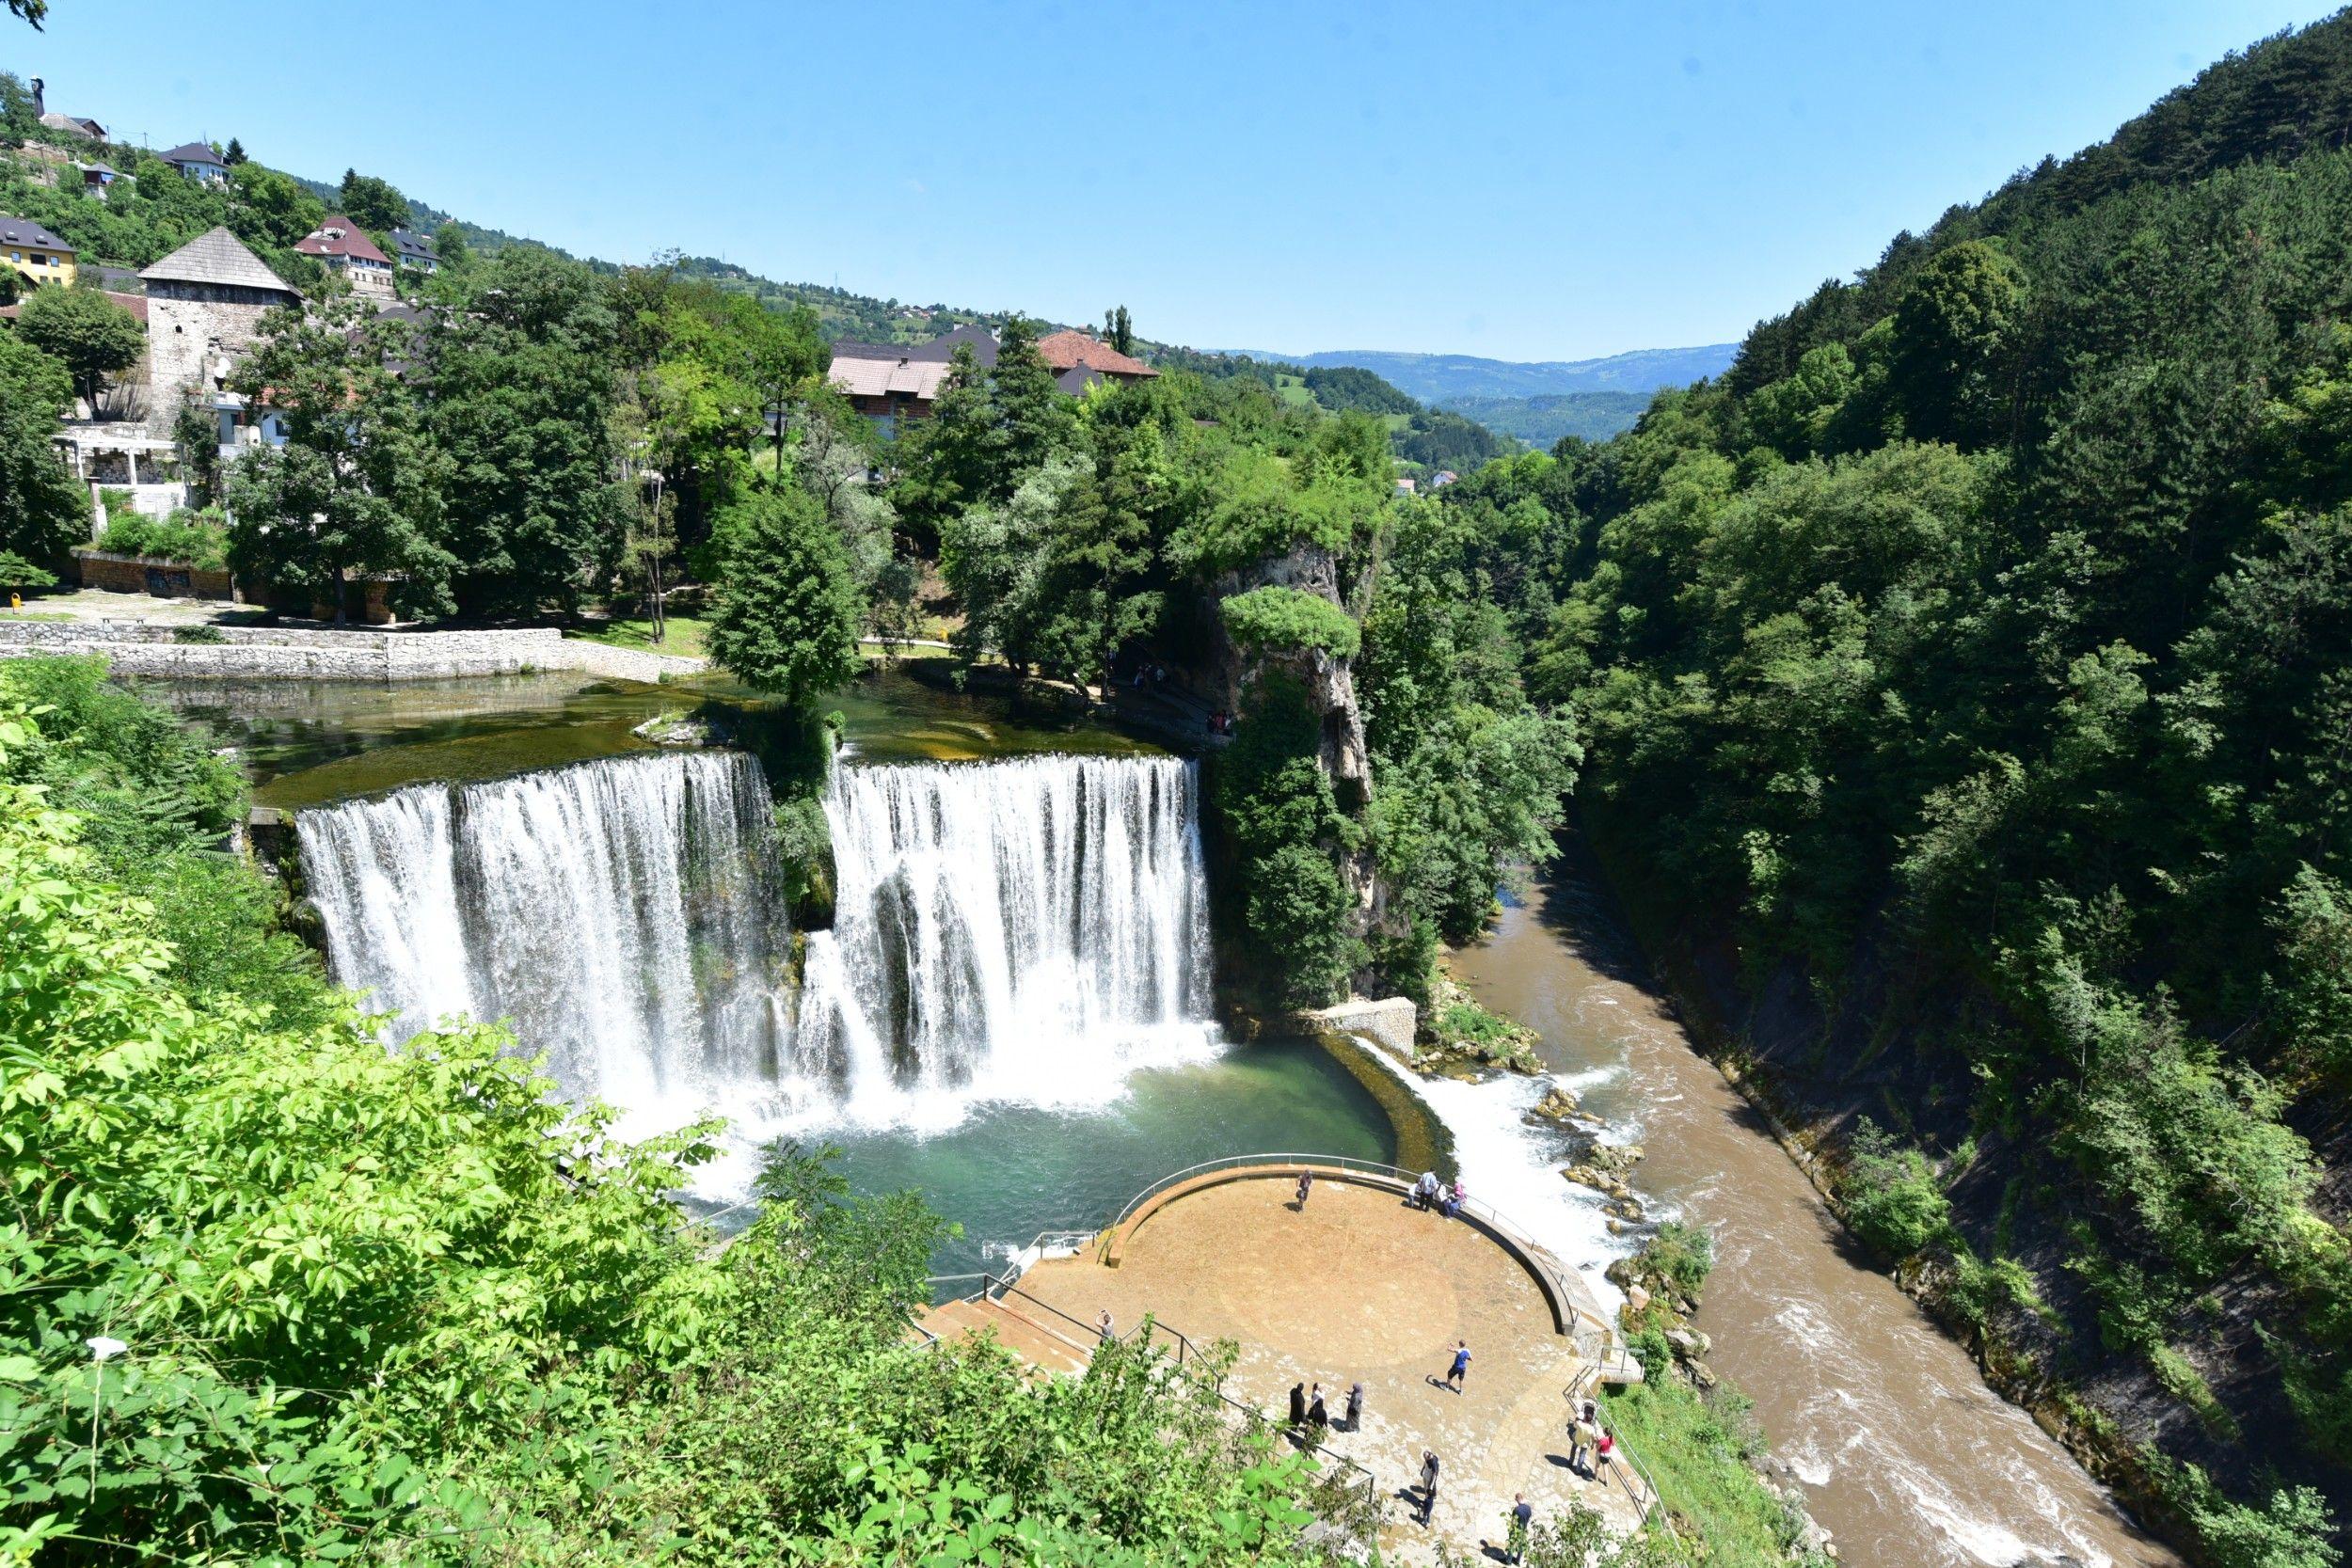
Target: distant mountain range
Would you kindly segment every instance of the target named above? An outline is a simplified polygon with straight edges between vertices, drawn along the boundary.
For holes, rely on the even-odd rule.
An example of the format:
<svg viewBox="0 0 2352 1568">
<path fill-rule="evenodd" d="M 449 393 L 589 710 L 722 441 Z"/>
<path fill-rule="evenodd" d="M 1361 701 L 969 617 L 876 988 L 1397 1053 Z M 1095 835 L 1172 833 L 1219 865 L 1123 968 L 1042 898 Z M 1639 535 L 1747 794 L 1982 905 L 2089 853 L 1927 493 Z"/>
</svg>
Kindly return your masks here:
<svg viewBox="0 0 2352 1568">
<path fill-rule="evenodd" d="M 1303 355 L 1277 354 L 1254 350 L 1227 351 L 1259 358 L 1313 367 L 1355 366 L 1374 372 L 1417 400 L 1440 404 L 1466 398 L 1517 398 L 1598 391 L 1643 394 L 1720 374 L 1729 367 L 1739 344 L 1727 342 L 1702 346 L 1635 351 L 1599 358 L 1573 361 L 1517 362 L 1466 356 L 1368 351 L 1327 351 Z"/>
</svg>

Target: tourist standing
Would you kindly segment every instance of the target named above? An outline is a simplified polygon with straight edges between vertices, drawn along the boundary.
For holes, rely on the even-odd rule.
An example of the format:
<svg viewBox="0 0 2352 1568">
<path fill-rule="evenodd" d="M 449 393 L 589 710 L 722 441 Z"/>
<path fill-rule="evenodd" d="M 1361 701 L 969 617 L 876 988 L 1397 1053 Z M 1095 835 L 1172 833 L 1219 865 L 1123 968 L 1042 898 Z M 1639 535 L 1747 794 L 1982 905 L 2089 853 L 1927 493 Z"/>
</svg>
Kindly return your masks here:
<svg viewBox="0 0 2352 1568">
<path fill-rule="evenodd" d="M 1413 1189 L 1413 1199 L 1416 1207 L 1425 1211 L 1434 1207 L 1438 1196 L 1439 1184 L 1433 1171 L 1424 1171 L 1417 1180 Z"/>
<path fill-rule="evenodd" d="M 1354 1433 L 1359 1429 L 1365 1395 L 1364 1387 L 1359 1380 L 1352 1384 L 1347 1395 L 1344 1410 L 1344 1416 L 1347 1432 Z"/>
<path fill-rule="evenodd" d="M 1295 1430 L 1303 1428 L 1306 1422 L 1307 1409 L 1305 1384 L 1301 1382 L 1294 1385 L 1289 1396 L 1289 1426 Z"/>
<path fill-rule="evenodd" d="M 1325 1397 L 1318 1382 L 1312 1389 L 1307 1414 L 1307 1422 L 1311 1438 L 1319 1444 L 1326 1435 L 1328 1426 L 1328 1414 Z"/>
<path fill-rule="evenodd" d="M 1598 1434 L 1597 1429 L 1594 1423 L 1595 1406 L 1588 1401 L 1572 1418 L 1568 1427 L 1570 1443 L 1569 1467 L 1588 1476 L 1592 1474 L 1592 1452 Z"/>
<path fill-rule="evenodd" d="M 1296 1206 L 1302 1212 L 1306 1206 L 1310 1196 L 1312 1183 L 1312 1176 L 1310 1170 L 1302 1169 L 1299 1173 L 1296 1185 Z"/>
<path fill-rule="evenodd" d="M 1522 1494 L 1515 1494 L 1515 1504 L 1509 1514 L 1505 1548 L 1505 1561 L 1514 1564 L 1522 1563 L 1532 1524 L 1533 1509 Z"/>
<path fill-rule="evenodd" d="M 1604 1425 L 1600 1429 L 1595 1449 L 1596 1462 L 1596 1477 L 1605 1482 L 1610 1474 L 1615 1449 L 1615 1442 L 1613 1430 Z"/>
<path fill-rule="evenodd" d="M 1463 1384 L 1471 1357 L 1471 1354 L 1465 1340 L 1457 1340 L 1457 1345 L 1452 1358 L 1449 1370 L 1444 1378 L 1444 1385 L 1458 1394 L 1463 1391 Z"/>
<path fill-rule="evenodd" d="M 1100 1340 L 1106 1345 L 1114 1341 L 1116 1338 L 1113 1315 L 1107 1307 L 1100 1312 L 1096 1327 Z"/>
<path fill-rule="evenodd" d="M 1422 1507 L 1420 1523 L 1425 1528 L 1431 1524 L 1439 1474 L 1439 1462 L 1434 1450 L 1425 1449 L 1422 1470 Z"/>
</svg>

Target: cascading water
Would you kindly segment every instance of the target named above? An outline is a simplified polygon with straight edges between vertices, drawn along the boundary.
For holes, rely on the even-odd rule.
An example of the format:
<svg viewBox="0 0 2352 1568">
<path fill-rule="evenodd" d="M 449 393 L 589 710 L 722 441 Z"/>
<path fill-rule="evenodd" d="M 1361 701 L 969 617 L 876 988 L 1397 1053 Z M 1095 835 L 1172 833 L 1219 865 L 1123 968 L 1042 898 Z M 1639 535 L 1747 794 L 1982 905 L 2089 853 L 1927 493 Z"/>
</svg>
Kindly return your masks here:
<svg viewBox="0 0 2352 1568">
<path fill-rule="evenodd" d="M 454 1015 L 509 1019 L 526 1049 L 546 1053 L 564 1087 L 635 1110 L 682 1099 L 707 1100 L 746 1080 L 773 1076 L 789 1047 L 788 937 L 769 823 L 769 793 L 756 764 L 741 753 L 698 752 L 606 761 L 470 786 L 422 785 L 298 815 L 297 827 L 309 886 L 326 925 L 332 974 L 340 984 L 371 990 L 401 1038 Z"/>
<path fill-rule="evenodd" d="M 1176 760 L 1054 756 L 982 765 L 926 765 L 840 769 L 826 802 L 837 878 L 835 930 L 811 935 L 796 1057 L 803 1075 L 822 1085 L 853 1121 L 937 1120 L 975 1099 L 1087 1104 L 1108 1099 L 1133 1068 L 1197 1056 L 1211 1048 L 1206 891 L 1197 828 L 1196 770 Z"/>
<path fill-rule="evenodd" d="M 731 1115 L 746 1133 L 832 1123 L 944 1125 L 981 1100 L 1082 1105 L 1108 1101 L 1133 1069 L 1206 1055 L 1216 1044 L 1209 1016 L 1207 914 L 1193 767 L 1179 760 L 1049 756 L 1005 763 L 838 768 L 825 804 L 836 863 L 836 929 L 809 935 L 796 1013 L 780 875 L 768 825 L 770 796 L 756 764 L 739 753 L 696 752 L 604 761 L 462 788 L 429 784 L 303 813 L 296 821 L 310 891 L 323 914 L 336 980 L 373 992 L 401 1038 L 453 1014 L 510 1018 L 524 1048 L 546 1052 L 567 1091 L 597 1095 L 650 1121 L 707 1104 Z"/>
</svg>

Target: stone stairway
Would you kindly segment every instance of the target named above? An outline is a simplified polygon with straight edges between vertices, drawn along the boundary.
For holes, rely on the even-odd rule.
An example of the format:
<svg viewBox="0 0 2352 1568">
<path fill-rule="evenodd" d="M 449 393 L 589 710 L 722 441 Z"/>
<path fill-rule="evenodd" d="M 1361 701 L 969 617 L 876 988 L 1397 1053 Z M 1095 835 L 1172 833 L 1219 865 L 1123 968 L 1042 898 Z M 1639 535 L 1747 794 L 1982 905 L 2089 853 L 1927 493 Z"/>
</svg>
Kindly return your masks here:
<svg viewBox="0 0 2352 1568">
<path fill-rule="evenodd" d="M 1020 1309 L 1019 1303 L 983 1298 L 953 1301 L 921 1310 L 915 1320 L 920 1328 L 936 1338 L 945 1339 L 992 1331 L 1000 1343 L 1037 1369 L 1052 1374 L 1081 1374 L 1089 1363 L 1093 1347 L 1074 1324 L 1049 1324 L 1052 1315 L 1041 1308 Z"/>
</svg>

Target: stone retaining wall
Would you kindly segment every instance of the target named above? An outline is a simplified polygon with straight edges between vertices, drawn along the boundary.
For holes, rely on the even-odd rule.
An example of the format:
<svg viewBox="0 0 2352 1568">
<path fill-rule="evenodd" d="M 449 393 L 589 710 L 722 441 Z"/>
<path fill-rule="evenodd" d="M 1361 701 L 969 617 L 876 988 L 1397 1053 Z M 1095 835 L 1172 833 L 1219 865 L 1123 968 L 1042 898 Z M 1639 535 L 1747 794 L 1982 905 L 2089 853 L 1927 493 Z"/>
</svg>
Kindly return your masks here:
<svg viewBox="0 0 2352 1568">
<path fill-rule="evenodd" d="M 1418 1023 L 1417 1006 L 1409 998 L 1400 996 L 1375 1000 L 1359 999 L 1296 1015 L 1301 1023 L 1310 1028 L 1325 1028 L 1367 1036 L 1408 1061 L 1412 1058 Z"/>
<path fill-rule="evenodd" d="M 647 684 L 701 671 L 705 661 L 565 638 L 556 628 L 409 632 L 224 626 L 212 629 L 219 641 L 182 642 L 171 626 L 135 622 L 94 621 L 64 623 L 0 622 L 0 657 L 50 654 L 99 654 L 123 673 L 176 677 L 292 678 L 387 681 L 568 670 Z"/>
<path fill-rule="evenodd" d="M 185 562 L 117 554 L 95 550 L 76 550 L 73 555 L 82 587 L 105 591 L 158 596 L 230 600 L 236 596 L 230 574 L 225 569 L 199 568 Z"/>
</svg>

